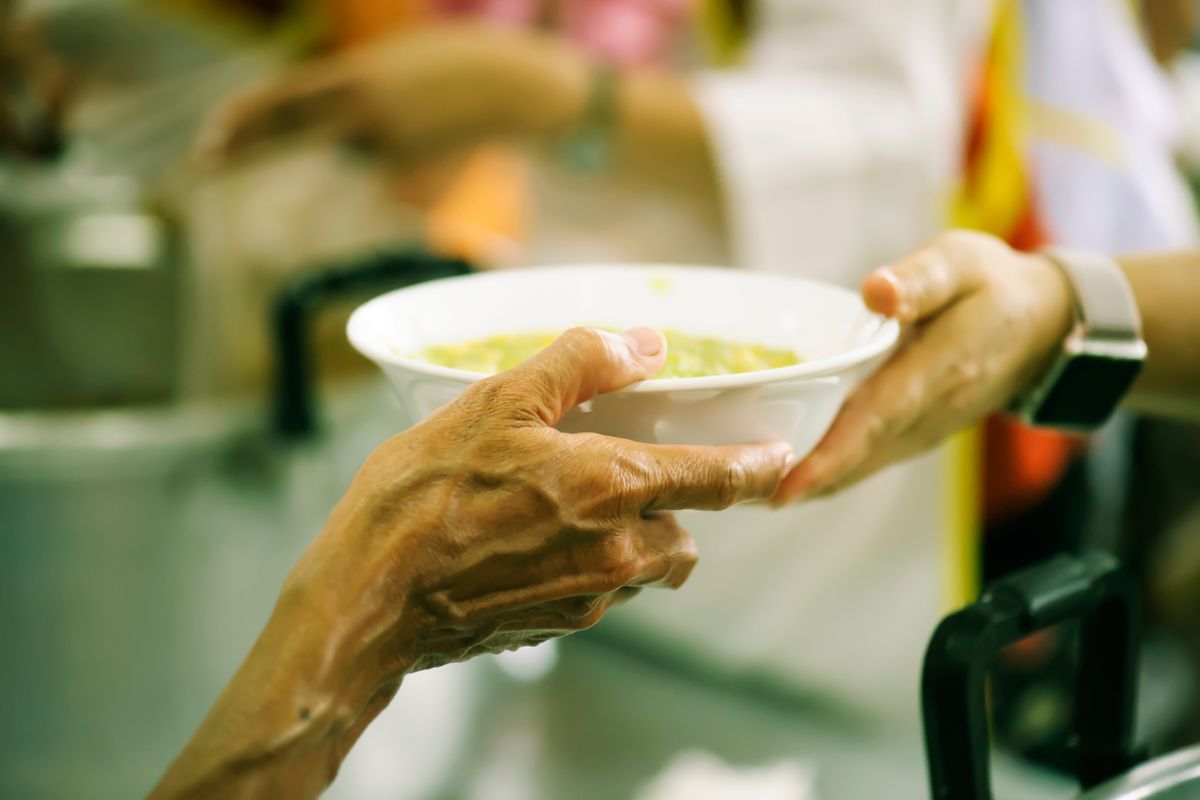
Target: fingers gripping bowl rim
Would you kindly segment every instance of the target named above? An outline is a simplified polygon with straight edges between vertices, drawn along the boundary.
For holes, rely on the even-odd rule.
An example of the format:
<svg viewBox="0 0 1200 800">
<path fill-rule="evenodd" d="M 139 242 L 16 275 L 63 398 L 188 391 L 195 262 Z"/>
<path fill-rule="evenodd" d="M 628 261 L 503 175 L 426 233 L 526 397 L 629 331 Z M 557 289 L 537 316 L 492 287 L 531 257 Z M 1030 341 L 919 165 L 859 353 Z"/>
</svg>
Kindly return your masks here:
<svg viewBox="0 0 1200 800">
<path fill-rule="evenodd" d="M 560 427 L 566 430 L 588 430 L 645 441 L 691 444 L 723 444 L 777 438 L 790 441 L 802 457 L 826 431 L 845 395 L 891 352 L 898 338 L 899 324 L 868 311 L 855 292 L 829 284 L 776 274 L 707 267 L 651 265 L 591 265 L 521 269 L 434 281 L 381 295 L 358 307 L 348 322 L 348 335 L 355 348 L 379 365 L 395 388 L 411 422 L 417 421 L 485 375 L 426 362 L 418 354 L 428 345 L 459 343 L 508 333 L 559 330 L 582 325 L 622 329 L 642 325 L 672 329 L 695 335 L 795 350 L 802 363 L 773 369 L 713 376 L 647 380 L 593 400 L 590 408 L 571 412 Z"/>
<path fill-rule="evenodd" d="M 454 287 L 476 285 L 502 293 L 513 276 L 549 276 L 584 279 L 598 274 L 643 277 L 652 292 L 662 295 L 664 303 L 669 303 L 673 280 L 684 279 L 698 274 L 732 279 L 729 283 L 752 282 L 775 284 L 792 292 L 810 290 L 845 296 L 850 305 L 861 302 L 851 291 L 830 284 L 767 273 L 734 270 L 715 267 L 687 267 L 671 265 L 602 265 L 594 266 L 548 267 L 479 274 L 445 279 L 384 294 L 358 307 L 347 324 L 348 336 L 355 349 L 380 365 L 391 364 L 430 376 L 473 382 L 485 374 L 430 363 L 413 352 L 418 348 L 389 345 L 388 335 L 380 335 L 376 320 L 397 297 L 411 297 L 414 304 L 435 303 L 441 298 L 453 298 Z M 891 351 L 898 339 L 898 323 L 863 310 L 863 335 L 852 347 L 825 357 L 814 358 L 800 350 L 801 363 L 773 369 L 702 377 L 650 379 L 622 389 L 618 393 L 652 393 L 684 389 L 705 390 L 747 386 L 794 378 L 812 378 L 835 374 Z M 609 320 L 580 320 L 565 327 L 600 325 L 615 327 Z M 492 330 L 491 335 L 538 328 L 536 324 L 524 323 L 523 327 Z M 442 344 L 474 338 L 466 336 L 446 341 L 424 341 L 420 344 Z M 668 326 L 645 320 L 629 324 L 661 328 Z M 729 297 L 717 297 L 720 302 L 729 302 Z"/>
</svg>

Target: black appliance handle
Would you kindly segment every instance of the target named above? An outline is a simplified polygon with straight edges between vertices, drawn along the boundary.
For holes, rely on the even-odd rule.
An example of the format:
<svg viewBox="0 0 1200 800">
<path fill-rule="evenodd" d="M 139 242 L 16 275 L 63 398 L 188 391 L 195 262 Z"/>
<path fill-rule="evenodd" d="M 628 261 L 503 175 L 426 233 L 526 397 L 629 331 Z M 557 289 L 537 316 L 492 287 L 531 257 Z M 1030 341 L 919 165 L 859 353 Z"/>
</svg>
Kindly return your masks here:
<svg viewBox="0 0 1200 800">
<path fill-rule="evenodd" d="M 311 322 L 316 313 L 327 303 L 363 292 L 401 287 L 431 280 L 468 274 L 472 266 L 463 260 L 440 257 L 416 248 L 380 251 L 371 257 L 346 264 L 327 267 L 296 277 L 286 284 L 276 299 L 272 311 L 272 331 L 274 343 L 273 427 L 282 438 L 296 440 L 307 438 L 316 433 L 318 417 L 315 408 L 315 387 L 311 341 Z"/>
<path fill-rule="evenodd" d="M 926 651 L 922 679 L 922 710 L 931 790 L 934 800 L 984 800 L 991 797 L 989 770 L 989 740 L 985 685 L 988 669 L 998 651 L 1039 630 L 1070 620 L 1081 620 L 1077 691 L 1074 706 L 1071 747 L 1073 772 L 1085 789 L 1132 768 L 1142 757 L 1134 741 L 1134 715 L 1139 642 L 1138 601 L 1132 581 L 1113 557 L 1102 553 L 1089 553 L 1077 556 L 1059 556 L 994 583 L 979 600 L 942 620 Z"/>
</svg>

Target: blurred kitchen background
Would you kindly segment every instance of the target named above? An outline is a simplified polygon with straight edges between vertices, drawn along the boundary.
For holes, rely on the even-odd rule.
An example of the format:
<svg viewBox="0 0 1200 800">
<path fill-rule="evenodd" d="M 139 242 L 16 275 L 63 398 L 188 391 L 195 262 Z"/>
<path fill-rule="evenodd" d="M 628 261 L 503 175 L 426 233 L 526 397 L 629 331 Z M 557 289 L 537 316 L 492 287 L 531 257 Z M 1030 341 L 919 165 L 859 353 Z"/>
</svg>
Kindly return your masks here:
<svg viewBox="0 0 1200 800">
<path fill-rule="evenodd" d="M 301 136 L 216 168 L 192 157 L 201 126 L 231 97 L 302 61 L 455 16 L 481 17 L 484 24 L 544 26 L 620 65 L 650 63 L 678 71 L 739 68 L 757 26 L 781 19 L 824 25 L 838 3 L 404 0 L 0 0 L 0 798 L 124 798 L 143 794 L 186 740 L 264 623 L 283 577 L 370 449 L 404 424 L 383 382 L 344 342 L 344 317 L 359 300 L 396 286 L 473 269 L 568 261 L 655 260 L 761 265 L 722 226 L 747 225 L 629 184 L 583 190 L 587 171 L 548 167 L 513 144 L 476 145 L 436 165 L 400 162 L 353 138 Z M 931 619 L 916 627 L 914 658 L 870 658 L 890 612 L 868 600 L 843 619 L 838 602 L 810 605 L 868 657 L 840 656 L 770 603 L 736 631 L 704 618 L 710 638 L 739 641 L 744 658 L 711 657 L 698 637 L 662 635 L 664 615 L 641 625 L 634 605 L 594 630 L 554 644 L 413 676 L 350 757 L 329 795 L 342 798 L 921 797 L 926 786 L 914 678 Z M 1186 221 L 1161 210 L 1200 177 L 1200 67 L 1193 2 L 929 2 L 910 3 L 913 15 L 969 30 L 960 87 L 955 173 L 980 196 L 1010 198 L 971 173 L 1006 134 L 1024 144 L 1012 163 L 1026 171 L 1052 238 L 1106 249 L 1181 246 L 1194 241 L 1195 214 L 1185 196 Z M 1140 726 L 1156 752 L 1200 739 L 1200 428 L 1123 417 L 1094 442 L 1045 443 L 989 428 L 966 474 L 992 489 L 967 489 L 966 527 L 978 530 L 957 583 L 965 589 L 1063 548 L 1102 547 L 1123 555 L 1143 579 L 1147 635 Z M 996 734 L 1006 750 L 997 779 L 1016 797 L 1065 797 L 1070 784 L 1056 777 L 1071 700 L 1071 631 L 1062 630 L 1016 649 L 994 672 Z M 844 242 L 882 230 L 875 250 L 799 249 L 788 259 L 822 265 L 837 254 L 850 264 L 844 281 L 921 240 L 930 231 L 864 207 L 831 234 Z M 825 671 L 853 676 L 874 669 L 900 676 L 879 716 L 847 687 L 754 655 L 757 641 L 774 639 L 830 654 Z M 1067 61 L 1099 52 L 1130 103 L 1062 114 L 1055 99 L 1083 94 Z M 1032 242 L 1026 210 L 963 212 L 961 185 L 954 215 L 931 201 L 919 213 Z M 1131 155 L 1129 185 L 1095 176 L 1089 157 L 1168 143 L 1167 176 L 1152 155 Z M 846 149 L 836 156 L 861 167 L 873 195 L 886 194 L 895 166 Z M 839 29 L 794 57 L 800 68 L 836 68 Z M 1028 132 L 1004 127 L 1006 90 L 1029 95 Z M 1071 213 L 1081 197 L 1098 204 L 1109 190 L 1108 218 Z M 819 208 L 831 190 L 833 172 L 804 184 Z M 891 106 L 853 125 L 888 129 Z M 1112 213 L 1146 222 L 1117 236 Z M 1092 19 L 1092 25 L 1065 25 L 1050 8 Z M 1007 64 L 1011 84 L 991 80 Z"/>
</svg>

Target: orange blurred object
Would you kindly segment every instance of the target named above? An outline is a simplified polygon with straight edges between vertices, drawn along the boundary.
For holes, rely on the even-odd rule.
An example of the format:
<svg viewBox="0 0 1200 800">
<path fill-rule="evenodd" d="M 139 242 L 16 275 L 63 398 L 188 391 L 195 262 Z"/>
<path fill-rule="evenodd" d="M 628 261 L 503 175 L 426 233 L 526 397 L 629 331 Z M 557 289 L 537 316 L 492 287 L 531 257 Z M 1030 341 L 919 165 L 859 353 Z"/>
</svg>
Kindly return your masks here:
<svg viewBox="0 0 1200 800">
<path fill-rule="evenodd" d="M 514 149 L 488 144 L 462 161 L 434 199 L 418 203 L 427 213 L 427 236 L 433 249 L 442 254 L 466 259 L 472 263 L 492 265 L 508 261 L 526 231 L 530 205 L 524 159 Z M 427 22 L 431 17 L 430 5 L 423 0 L 327 0 L 326 4 L 332 27 L 333 39 L 337 47 L 353 46 L 385 34 Z M 397 176 L 396 195 L 410 199 L 425 192 L 432 178 L 442 181 L 443 165 L 431 165 L 431 169 Z M 420 186 L 410 185 L 415 180 Z"/>
<path fill-rule="evenodd" d="M 360 43 L 392 31 L 418 24 L 427 18 L 427 8 L 424 0 L 326 0 L 325 5 L 332 29 L 332 38 L 336 46 L 345 47 Z"/>
<path fill-rule="evenodd" d="M 429 211 L 427 229 L 430 243 L 435 251 L 482 266 L 496 266 L 510 263 L 521 241 L 527 233 L 529 214 L 527 164 L 507 147 L 492 145 L 479 148 L 470 157 L 459 175 Z"/>
</svg>

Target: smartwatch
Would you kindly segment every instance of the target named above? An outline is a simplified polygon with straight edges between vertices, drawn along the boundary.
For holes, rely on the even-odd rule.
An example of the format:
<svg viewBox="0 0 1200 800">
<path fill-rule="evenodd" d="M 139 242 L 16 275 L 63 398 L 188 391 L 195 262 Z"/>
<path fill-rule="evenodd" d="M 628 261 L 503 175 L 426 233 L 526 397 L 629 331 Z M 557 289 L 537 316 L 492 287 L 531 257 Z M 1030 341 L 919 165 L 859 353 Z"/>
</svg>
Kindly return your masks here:
<svg viewBox="0 0 1200 800">
<path fill-rule="evenodd" d="M 1109 257 L 1100 254 L 1056 248 L 1041 251 L 1066 277 L 1074 292 L 1076 322 L 1058 354 L 1044 374 L 1016 400 L 1011 410 L 1026 424 L 1086 432 L 1097 429 L 1106 422 L 1132 385 L 1146 359 L 1147 347 L 1141 336 L 1141 322 L 1132 291 L 1120 267 Z"/>
</svg>

